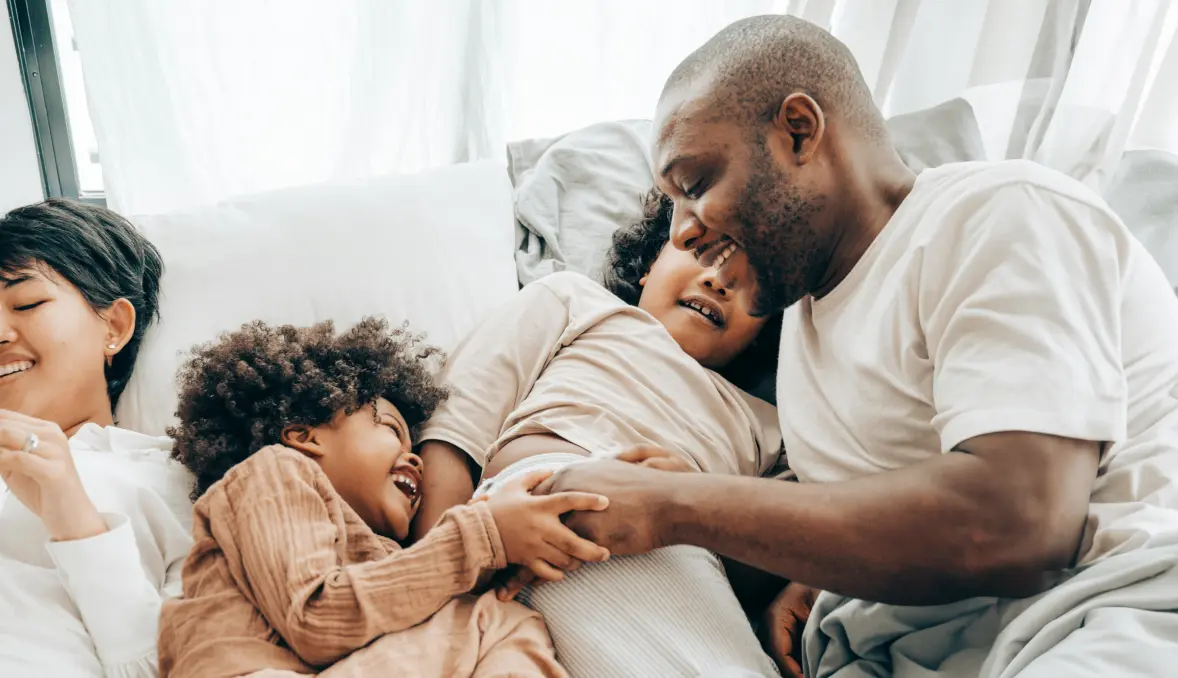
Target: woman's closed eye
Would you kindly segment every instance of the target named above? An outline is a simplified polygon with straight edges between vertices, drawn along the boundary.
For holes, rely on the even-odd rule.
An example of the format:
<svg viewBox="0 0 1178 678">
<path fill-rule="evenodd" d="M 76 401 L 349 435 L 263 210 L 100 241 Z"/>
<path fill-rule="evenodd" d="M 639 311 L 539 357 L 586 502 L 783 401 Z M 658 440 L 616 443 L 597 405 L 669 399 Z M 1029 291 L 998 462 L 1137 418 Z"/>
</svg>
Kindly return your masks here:
<svg viewBox="0 0 1178 678">
<path fill-rule="evenodd" d="M 16 306 L 15 305 L 14 310 L 20 312 L 29 311 L 34 309 L 46 303 L 49 300 L 43 300 L 35 302 Z"/>
</svg>

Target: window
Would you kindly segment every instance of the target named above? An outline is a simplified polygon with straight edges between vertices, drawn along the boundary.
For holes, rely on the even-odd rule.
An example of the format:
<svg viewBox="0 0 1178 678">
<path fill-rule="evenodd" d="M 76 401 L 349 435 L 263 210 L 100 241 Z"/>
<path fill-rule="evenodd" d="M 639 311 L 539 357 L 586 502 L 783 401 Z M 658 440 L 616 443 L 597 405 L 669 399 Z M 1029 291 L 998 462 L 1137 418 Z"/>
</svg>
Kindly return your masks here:
<svg viewBox="0 0 1178 678">
<path fill-rule="evenodd" d="M 46 196 L 67 197 L 100 204 L 104 203 L 104 184 L 95 134 L 89 116 L 80 60 L 75 43 L 66 0 L 8 0 L 13 33 L 32 117 Z"/>
</svg>

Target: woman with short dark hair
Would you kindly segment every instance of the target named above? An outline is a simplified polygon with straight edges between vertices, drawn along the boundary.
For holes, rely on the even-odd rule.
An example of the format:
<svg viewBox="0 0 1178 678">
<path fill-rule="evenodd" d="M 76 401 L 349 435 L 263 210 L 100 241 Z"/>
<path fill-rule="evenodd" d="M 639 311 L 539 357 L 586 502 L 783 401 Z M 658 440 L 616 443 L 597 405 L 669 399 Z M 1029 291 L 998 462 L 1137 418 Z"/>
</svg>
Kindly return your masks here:
<svg viewBox="0 0 1178 678">
<path fill-rule="evenodd" d="M 57 199 L 13 210 L 0 219 L 0 610 L 0 675 L 155 676 L 158 618 L 162 597 L 179 594 L 179 569 L 190 545 L 186 471 L 169 460 L 170 440 L 142 435 L 114 427 L 114 409 L 129 380 L 145 330 L 157 318 L 159 282 L 163 266 L 159 253 L 128 221 L 106 209 Z"/>
</svg>

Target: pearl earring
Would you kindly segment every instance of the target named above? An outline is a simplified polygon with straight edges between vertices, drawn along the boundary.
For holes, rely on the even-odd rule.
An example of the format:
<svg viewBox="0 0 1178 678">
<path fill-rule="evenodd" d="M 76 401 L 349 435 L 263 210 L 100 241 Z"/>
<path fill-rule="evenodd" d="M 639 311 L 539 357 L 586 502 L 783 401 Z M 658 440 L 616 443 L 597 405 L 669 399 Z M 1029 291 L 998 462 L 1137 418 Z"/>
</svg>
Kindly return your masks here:
<svg viewBox="0 0 1178 678">
<path fill-rule="evenodd" d="M 115 344 L 110 344 L 106 347 L 109 349 L 113 350 L 117 348 L 117 345 Z"/>
</svg>

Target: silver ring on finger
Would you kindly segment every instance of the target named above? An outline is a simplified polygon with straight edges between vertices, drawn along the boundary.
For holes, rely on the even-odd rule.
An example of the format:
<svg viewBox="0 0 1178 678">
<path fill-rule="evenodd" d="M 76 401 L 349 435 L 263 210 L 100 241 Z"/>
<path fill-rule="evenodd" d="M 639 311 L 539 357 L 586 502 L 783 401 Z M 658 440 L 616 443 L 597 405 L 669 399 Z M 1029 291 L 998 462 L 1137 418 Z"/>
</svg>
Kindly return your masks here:
<svg viewBox="0 0 1178 678">
<path fill-rule="evenodd" d="M 39 438 L 34 432 L 29 432 L 23 445 L 21 451 L 24 453 L 33 453 L 39 448 Z"/>
</svg>

